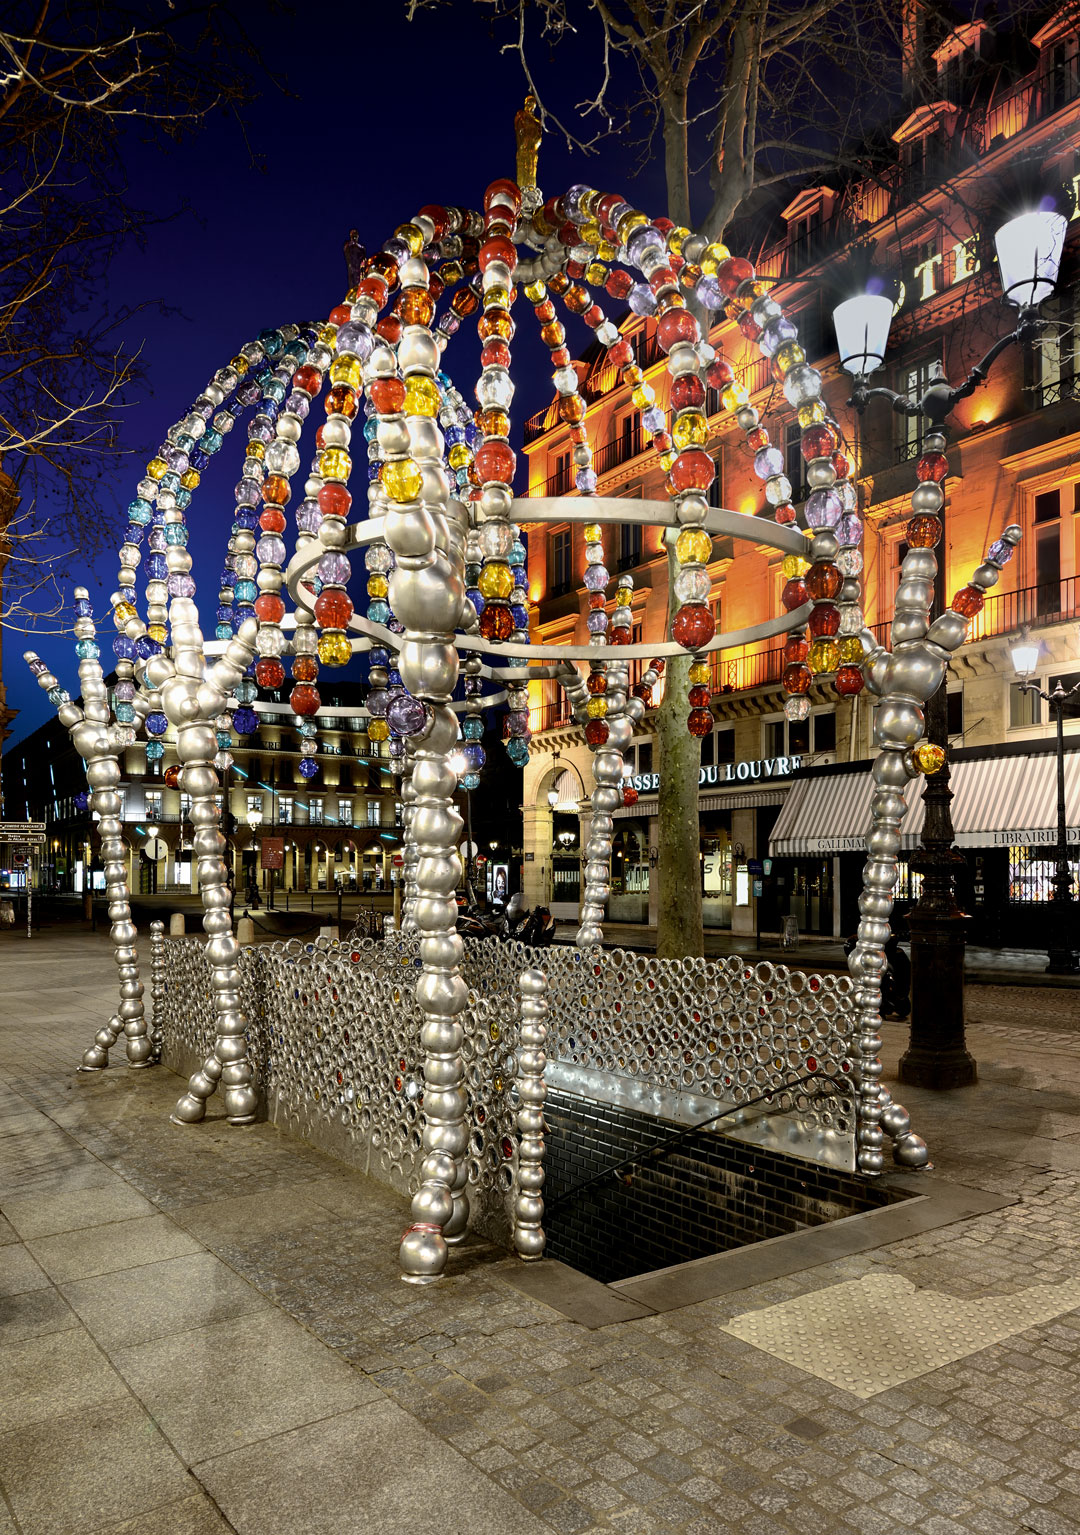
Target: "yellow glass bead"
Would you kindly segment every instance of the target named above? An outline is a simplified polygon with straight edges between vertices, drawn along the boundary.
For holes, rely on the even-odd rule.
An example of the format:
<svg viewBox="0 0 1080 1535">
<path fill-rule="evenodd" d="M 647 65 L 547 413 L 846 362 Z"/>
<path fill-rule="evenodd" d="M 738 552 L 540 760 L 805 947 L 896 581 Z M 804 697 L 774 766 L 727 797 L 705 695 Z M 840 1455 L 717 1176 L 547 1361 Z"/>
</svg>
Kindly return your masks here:
<svg viewBox="0 0 1080 1535">
<path fill-rule="evenodd" d="M 620 217 L 616 226 L 616 230 L 621 242 L 625 243 L 630 232 L 637 228 L 642 227 L 649 222 L 647 215 L 639 210 L 632 209 Z"/>
<path fill-rule="evenodd" d="M 614 260 L 617 256 L 618 251 L 618 247 L 609 241 L 601 239 L 598 243 L 596 249 L 597 259 L 607 262 Z"/>
<path fill-rule="evenodd" d="M 395 231 L 395 237 L 407 244 L 412 255 L 416 256 L 420 254 L 423 249 L 424 243 L 423 233 L 418 226 L 410 222 L 399 226 Z"/>
<path fill-rule="evenodd" d="M 363 376 L 362 365 L 357 357 L 342 357 L 335 359 L 330 368 L 330 378 L 332 383 L 346 385 L 354 389 L 360 389 L 363 382 Z"/>
<path fill-rule="evenodd" d="M 367 592 L 369 596 L 381 599 L 387 597 L 388 583 L 386 576 L 379 574 L 372 574 L 367 581 Z"/>
<path fill-rule="evenodd" d="M 711 670 L 709 663 L 705 662 L 695 662 L 690 665 L 688 676 L 690 683 L 695 686 L 708 684 L 710 680 Z"/>
<path fill-rule="evenodd" d="M 672 428 L 672 439 L 676 447 L 680 450 L 689 446 L 704 446 L 708 439 L 708 425 L 705 415 L 696 411 L 685 411 L 677 417 Z"/>
<path fill-rule="evenodd" d="M 237 373 L 240 378 L 244 377 L 249 369 L 249 364 L 247 359 L 238 353 L 230 362 L 229 366 Z"/>
<path fill-rule="evenodd" d="M 485 309 L 497 308 L 502 309 L 510 309 L 510 295 L 505 285 L 500 283 L 484 287 L 484 305 Z"/>
<path fill-rule="evenodd" d="M 670 450 L 661 454 L 659 460 L 661 466 L 665 473 L 671 469 L 675 462 L 678 455 L 674 450 Z"/>
<path fill-rule="evenodd" d="M 797 365 L 804 363 L 806 359 L 805 351 L 797 341 L 789 341 L 784 343 L 776 350 L 774 361 L 784 372 Z"/>
<path fill-rule="evenodd" d="M 580 233 L 580 243 L 595 247 L 601 239 L 600 227 L 594 218 L 582 227 Z"/>
<path fill-rule="evenodd" d="M 807 657 L 807 665 L 813 674 L 818 674 L 835 671 L 839 663 L 839 644 L 833 639 L 817 639 L 810 647 Z"/>
<path fill-rule="evenodd" d="M 450 261 L 443 264 L 439 270 L 439 275 L 447 289 L 461 280 L 463 273 L 463 269 L 459 261 Z"/>
<path fill-rule="evenodd" d="M 405 380 L 405 397 L 403 410 L 406 415 L 425 417 L 437 417 L 441 406 L 441 398 L 438 386 L 432 378 L 422 375 L 412 375 Z"/>
<path fill-rule="evenodd" d="M 585 543 L 596 543 L 602 541 L 602 529 L 600 524 L 594 523 L 585 525 L 583 530 Z"/>
<path fill-rule="evenodd" d="M 808 528 L 800 530 L 808 541 L 812 541 L 817 531 L 815 528 Z"/>
<path fill-rule="evenodd" d="M 327 323 L 325 323 L 317 328 L 317 333 L 318 339 L 331 347 L 335 345 L 338 326 Z"/>
<path fill-rule="evenodd" d="M 343 666 L 350 662 L 352 651 L 351 642 L 344 633 L 328 633 L 320 636 L 317 645 L 317 652 L 319 660 L 322 664 L 330 667 Z"/>
<path fill-rule="evenodd" d="M 201 476 L 198 470 L 190 468 L 185 471 L 181 477 L 181 485 L 183 489 L 193 490 L 197 488 L 201 482 Z"/>
<path fill-rule="evenodd" d="M 823 424 L 827 418 L 827 411 L 824 404 L 820 399 L 805 403 L 799 407 L 797 414 L 799 424 L 804 430 L 814 425 Z"/>
<path fill-rule="evenodd" d="M 389 738 L 389 725 L 385 719 L 370 719 L 367 728 L 367 734 L 370 741 L 381 742 Z"/>
<path fill-rule="evenodd" d="M 631 588 L 625 587 L 618 587 L 616 594 L 616 606 L 621 607 L 627 607 L 631 606 L 633 597 L 633 592 Z"/>
<path fill-rule="evenodd" d="M 730 257 L 730 250 L 721 242 L 712 242 L 707 246 L 700 259 L 700 266 L 703 274 L 714 275 L 719 266 Z"/>
<path fill-rule="evenodd" d="M 455 469 L 466 467 L 472 460 L 472 452 L 466 443 L 457 443 L 450 448 L 448 458 L 451 467 Z"/>
<path fill-rule="evenodd" d="M 945 764 L 946 754 L 944 748 L 927 741 L 922 741 L 914 749 L 912 755 L 917 766 L 922 773 L 928 776 L 932 776 L 940 771 Z"/>
<path fill-rule="evenodd" d="M 318 463 L 318 473 L 325 479 L 332 479 L 344 482 L 348 480 L 352 466 L 351 455 L 343 448 L 329 448 L 324 450 L 319 454 Z"/>
<path fill-rule="evenodd" d="M 246 453 L 247 457 L 260 461 L 264 460 L 265 452 L 265 444 L 257 440 L 249 440 L 246 447 Z"/>
<path fill-rule="evenodd" d="M 114 607 L 113 614 L 114 620 L 118 628 L 122 628 L 131 618 L 135 618 L 137 614 L 135 607 L 131 603 L 121 602 Z"/>
<path fill-rule="evenodd" d="M 585 281 L 595 287 L 603 286 L 606 281 L 608 274 L 607 268 L 600 261 L 593 261 L 588 264 L 585 271 Z"/>
<path fill-rule="evenodd" d="M 676 542 L 676 556 L 680 564 L 707 564 L 712 557 L 712 538 L 701 528 L 684 528 L 678 535 Z"/>
<path fill-rule="evenodd" d="M 638 409 L 644 409 L 655 402 L 655 394 L 650 385 L 641 382 L 632 392 L 632 402 Z"/>
<path fill-rule="evenodd" d="M 524 290 L 525 296 L 531 304 L 537 305 L 544 301 L 547 295 L 547 288 L 545 283 L 538 279 L 525 286 Z M 445 275 L 445 266 L 439 274 Z"/>
<path fill-rule="evenodd" d="M 684 242 L 691 232 L 688 228 L 678 226 L 668 233 L 667 240 L 668 251 L 681 256 Z"/>
<path fill-rule="evenodd" d="M 743 385 L 733 384 L 725 387 L 721 393 L 721 403 L 724 409 L 733 413 L 749 402 L 749 392 Z"/>
<path fill-rule="evenodd" d="M 397 502 L 406 502 L 418 498 L 422 485 L 422 474 L 418 465 L 411 458 L 387 461 L 383 464 L 380 476 L 382 485 L 390 499 Z"/>
<path fill-rule="evenodd" d="M 810 562 L 801 556 L 789 555 L 784 558 L 781 567 L 782 573 L 787 580 L 800 578 L 810 569 Z"/>
<path fill-rule="evenodd" d="M 147 627 L 147 636 L 151 639 L 161 644 L 165 644 L 167 636 L 167 630 L 165 625 L 154 624 Z"/>
<path fill-rule="evenodd" d="M 859 664 L 865 658 L 861 641 L 857 636 L 849 636 L 841 639 L 839 643 L 840 647 L 840 658 L 842 664 Z"/>
<path fill-rule="evenodd" d="M 509 565 L 501 561 L 492 561 L 485 565 L 481 571 L 478 583 L 478 588 L 485 600 L 509 598 L 514 589 L 513 573 Z"/>
<path fill-rule="evenodd" d="M 161 480 L 168 471 L 168 464 L 164 459 L 156 457 L 149 461 L 146 467 L 147 476 L 156 480 Z"/>
<path fill-rule="evenodd" d="M 587 713 L 589 718 L 596 719 L 604 718 L 608 711 L 608 706 L 607 699 L 602 696 L 597 696 L 590 698 L 587 707 Z"/>
</svg>

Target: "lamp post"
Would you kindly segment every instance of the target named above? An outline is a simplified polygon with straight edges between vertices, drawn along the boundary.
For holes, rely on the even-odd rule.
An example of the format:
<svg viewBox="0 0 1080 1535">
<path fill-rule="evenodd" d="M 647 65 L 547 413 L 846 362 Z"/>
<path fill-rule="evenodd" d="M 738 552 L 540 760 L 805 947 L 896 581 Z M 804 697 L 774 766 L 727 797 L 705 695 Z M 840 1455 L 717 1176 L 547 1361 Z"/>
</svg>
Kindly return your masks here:
<svg viewBox="0 0 1080 1535">
<path fill-rule="evenodd" d="M 252 834 L 251 846 L 253 850 L 257 847 L 256 833 L 263 820 L 263 811 L 258 808 L 252 808 L 247 812 L 246 819 Z M 257 887 L 257 875 L 253 873 L 251 883 Z"/>
<path fill-rule="evenodd" d="M 899 1064 L 900 1081 L 943 1090 L 975 1082 L 977 1065 L 965 1047 L 964 1019 L 965 916 L 955 900 L 955 874 L 966 860 L 954 846 L 948 758 L 941 770 L 927 779 L 924 791 L 924 824 L 920 849 L 909 866 L 924 877 L 921 896 L 909 916 L 912 969 L 912 1019 L 909 1045 Z M 985 379 L 997 358 L 1010 346 L 1032 339 L 1042 326 L 1038 306 L 1054 292 L 1067 225 L 1064 215 L 1040 208 L 1012 218 L 996 231 L 995 242 L 1004 297 L 1019 310 L 1016 327 L 996 342 L 959 385 L 951 385 L 940 370 L 917 401 L 885 387 L 868 387 L 867 376 L 883 364 L 894 307 L 889 297 L 869 290 L 836 306 L 834 317 L 841 366 L 855 377 L 850 404 L 861 416 L 872 399 L 886 399 L 897 414 L 924 419 L 930 427 L 923 442 L 923 454 L 943 454 L 946 444 L 945 423 L 959 401 L 970 396 Z M 944 679 L 925 709 L 925 739 L 945 750 L 948 744 L 946 683 Z M 944 494 L 931 479 L 914 493 L 913 511 L 930 513 L 940 518 L 943 561 L 946 557 Z M 934 585 L 931 622 L 944 612 L 945 568 Z"/>
<path fill-rule="evenodd" d="M 148 853 L 147 855 L 151 870 L 150 881 L 152 888 L 150 893 L 157 895 L 157 859 Z M 148 824 L 146 828 L 147 846 L 151 846 L 157 838 L 160 828 L 155 824 Z"/>
<path fill-rule="evenodd" d="M 1080 962 L 1074 943 L 1077 925 L 1077 906 L 1072 897 L 1068 853 L 1063 720 L 1066 706 L 1073 697 L 1080 698 L 1080 682 L 1066 691 L 1059 681 L 1051 692 L 1042 691 L 1037 682 L 1031 680 L 1038 662 L 1039 646 L 1031 641 L 1025 631 L 1010 647 L 1013 664 L 1021 689 L 1035 694 L 1053 709 L 1056 725 L 1057 830 L 1051 934 L 1046 971 L 1051 974 L 1076 974 L 1080 969 Z"/>
</svg>

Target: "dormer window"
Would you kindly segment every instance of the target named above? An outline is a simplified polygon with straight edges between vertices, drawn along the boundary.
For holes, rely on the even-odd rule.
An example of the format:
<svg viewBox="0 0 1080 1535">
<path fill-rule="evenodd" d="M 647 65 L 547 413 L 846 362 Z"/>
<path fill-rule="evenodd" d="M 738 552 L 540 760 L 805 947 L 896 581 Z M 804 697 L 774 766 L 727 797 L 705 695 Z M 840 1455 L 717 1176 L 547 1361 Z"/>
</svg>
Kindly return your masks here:
<svg viewBox="0 0 1080 1535">
<path fill-rule="evenodd" d="M 1080 92 L 1080 8 L 1073 4 L 1064 6 L 1032 39 L 1040 54 L 1039 70 L 1041 95 L 1041 114 L 1045 115 L 1059 110 L 1074 100 Z"/>
<path fill-rule="evenodd" d="M 827 227 L 837 200 L 837 194 L 827 186 L 805 187 L 781 213 L 787 225 L 787 238 L 784 262 L 785 275 L 791 275 L 818 260 L 825 248 Z"/>
<path fill-rule="evenodd" d="M 989 56 L 993 37 L 992 29 L 983 21 L 974 21 L 954 28 L 934 51 L 938 92 L 941 97 L 957 105 L 961 103 L 964 84 L 974 63 Z"/>
<path fill-rule="evenodd" d="M 958 107 L 946 99 L 921 106 L 910 114 L 892 136 L 899 147 L 906 180 L 911 182 L 916 195 L 926 186 L 934 185 L 945 176 L 947 165 L 947 149 L 958 112 Z"/>
</svg>

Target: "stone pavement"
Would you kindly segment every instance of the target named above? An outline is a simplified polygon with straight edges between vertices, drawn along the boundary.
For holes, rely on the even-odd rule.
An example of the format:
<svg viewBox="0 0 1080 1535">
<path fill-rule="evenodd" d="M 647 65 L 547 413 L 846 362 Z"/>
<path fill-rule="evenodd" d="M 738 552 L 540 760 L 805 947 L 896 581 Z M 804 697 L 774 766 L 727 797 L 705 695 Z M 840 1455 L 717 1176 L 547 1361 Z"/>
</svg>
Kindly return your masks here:
<svg viewBox="0 0 1080 1535">
<path fill-rule="evenodd" d="M 182 1130 L 166 1119 L 181 1082 L 160 1069 L 75 1076 L 73 1062 L 111 1006 L 111 958 L 105 938 L 58 930 L 30 942 L 7 934 L 0 941 L 0 1209 L 0 1535 L 202 1535 L 230 1529 L 245 1535 L 387 1535 L 435 1526 L 445 1535 L 607 1531 L 778 1535 L 782 1532 L 1066 1535 L 1080 1530 L 1080 1311 L 1075 1311 L 1080 1199 L 1080 997 L 1074 992 L 979 988 L 972 991 L 970 1042 L 980 1064 L 980 1085 L 953 1094 L 902 1094 L 933 1150 L 939 1176 L 1016 1198 L 996 1212 L 675 1311 L 589 1331 L 513 1287 L 516 1261 L 477 1241 L 454 1253 L 450 1278 L 426 1291 L 399 1282 L 394 1249 L 407 1214 L 401 1198 L 265 1124 L 234 1130 L 219 1118 Z M 869 1276 L 879 1291 L 916 1286 L 940 1313 L 964 1314 L 976 1329 L 953 1362 L 863 1397 L 746 1341 L 747 1316 L 812 1296 L 835 1332 L 836 1306 Z M 1021 1295 L 1037 1295 L 1042 1321 L 981 1349 L 978 1344 L 1022 1324 Z M 880 1317 L 879 1363 L 899 1336 Z M 890 1066 L 904 1043 L 896 1025 L 886 1040 Z"/>
</svg>

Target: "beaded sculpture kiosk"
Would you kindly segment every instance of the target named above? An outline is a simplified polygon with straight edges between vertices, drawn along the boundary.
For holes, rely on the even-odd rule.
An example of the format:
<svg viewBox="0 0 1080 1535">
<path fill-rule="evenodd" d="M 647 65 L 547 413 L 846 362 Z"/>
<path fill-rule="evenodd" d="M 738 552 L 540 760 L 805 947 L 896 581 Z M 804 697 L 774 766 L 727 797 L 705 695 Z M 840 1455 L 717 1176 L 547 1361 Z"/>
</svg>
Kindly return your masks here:
<svg viewBox="0 0 1080 1535">
<path fill-rule="evenodd" d="M 853 474 L 793 326 L 749 263 L 709 240 L 581 185 L 545 202 L 535 185 L 535 119 L 519 113 L 518 179 L 492 182 L 480 212 L 427 205 L 357 269 L 351 289 L 326 322 L 264 331 L 216 374 L 152 459 L 131 503 L 113 611 L 117 681 L 111 718 L 88 594 L 75 593 L 81 708 L 33 654 L 26 656 L 85 761 L 92 809 L 99 815 L 121 1002 L 82 1060 L 84 1070 L 102 1069 L 122 1029 L 131 1066 L 151 1060 L 129 901 L 118 789 L 121 755 L 145 729 L 147 757 L 162 756 L 161 735 L 176 731 L 178 785 L 189 796 L 216 1020 L 216 1045 L 175 1108 L 177 1122 L 196 1123 L 219 1082 L 230 1122 L 249 1123 L 257 1110 L 216 798 L 233 735 L 257 730 L 259 691 L 281 688 L 291 665 L 291 702 L 305 746 L 299 773 L 317 776 L 318 674 L 367 652 L 369 738 L 388 743 L 404 809 L 404 931 L 418 935 L 417 1002 L 423 1058 L 423 1156 L 401 1259 L 406 1278 L 435 1279 L 468 1220 L 461 1016 L 467 1003 L 454 893 L 460 877 L 457 752 L 473 788 L 484 760 L 482 711 L 506 701 L 505 748 L 516 765 L 529 757 L 528 680 L 558 678 L 592 749 L 592 816 L 578 944 L 586 950 L 601 942 L 615 809 L 623 803 L 624 754 L 669 655 L 691 653 L 688 729 L 697 736 L 711 729 L 708 653 L 786 630 L 787 717 L 805 718 L 811 679 L 832 676 L 837 693 L 876 696 L 874 786 L 857 946 L 851 959 L 858 1169 L 880 1173 L 886 1131 L 901 1164 L 925 1165 L 926 1148 L 880 1087 L 880 986 L 908 781 L 935 766 L 921 711 L 1020 534 L 1009 528 L 941 619 L 928 623 L 945 467 L 942 438 L 920 460 L 889 652 L 874 642 L 860 611 L 861 530 Z M 582 399 L 556 304 L 581 319 L 628 383 L 666 475 L 666 502 L 598 499 Z M 514 502 L 510 359 L 519 291 L 550 350 L 560 415 L 574 439 L 575 497 Z M 585 522 L 589 646 L 550 649 L 528 643 L 526 550 L 514 519 Z M 667 644 L 630 645 L 630 576 L 619 577 L 610 613 L 600 527 L 629 520 L 665 527 L 674 549 L 676 610 Z M 810 493 L 798 520 L 782 457 L 726 362 L 703 338 L 685 297 L 730 315 L 766 358 L 800 424 Z M 188 550 L 188 506 L 228 432 L 246 415 L 248 437 L 211 642 L 204 642 Z M 735 634 L 715 635 L 707 567 L 717 533 L 784 551 L 787 617 Z M 745 432 L 764 491 L 769 519 L 709 508 L 707 384 Z M 671 384 L 663 405 L 591 289 L 654 319 Z M 475 413 L 443 367 L 452 337 L 475 315 L 481 346 Z M 286 510 L 301 463 L 300 437 L 319 397 L 324 409 L 288 548 Z M 367 611 L 358 614 L 348 591 L 354 552 L 365 550 Z M 352 488 L 355 441 L 367 445 L 366 508 Z M 523 1136 L 542 1134 L 542 1091 L 518 1118 Z M 652 657 L 641 683 L 628 687 L 628 661 Z M 142 615 L 135 585 L 140 563 L 147 581 Z M 534 1040 L 529 1060 L 542 1076 L 543 1056 Z"/>
</svg>

